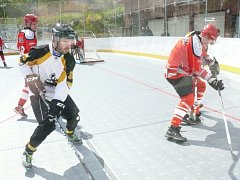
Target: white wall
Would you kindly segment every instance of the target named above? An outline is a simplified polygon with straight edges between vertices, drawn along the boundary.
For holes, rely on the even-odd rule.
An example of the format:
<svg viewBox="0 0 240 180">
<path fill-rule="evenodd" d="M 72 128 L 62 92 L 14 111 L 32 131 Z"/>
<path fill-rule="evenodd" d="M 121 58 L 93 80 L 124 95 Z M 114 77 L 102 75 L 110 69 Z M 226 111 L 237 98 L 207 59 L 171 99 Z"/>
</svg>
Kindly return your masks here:
<svg viewBox="0 0 240 180">
<path fill-rule="evenodd" d="M 176 42 L 179 38 L 175 37 L 169 38 L 170 37 L 150 36 L 146 36 L 142 37 L 123 37 L 103 38 L 91 39 L 85 40 L 85 50 L 88 51 L 88 49 L 107 50 L 114 50 L 130 52 L 143 53 L 154 54 L 161 55 L 165 55 L 167 56 L 169 54 L 172 47 Z"/>
<path fill-rule="evenodd" d="M 218 61 L 222 64 L 240 68 L 240 49 L 239 51 L 240 43 L 240 39 L 238 38 L 219 38 L 219 43 L 218 41 L 215 45 L 209 46 L 209 53 L 210 53 L 215 56 Z"/>
<path fill-rule="evenodd" d="M 175 44 L 181 37 L 171 37 L 149 36 L 143 37 L 119 37 L 107 38 L 85 39 L 85 52 L 89 51 L 106 50 L 106 51 L 113 50 L 128 52 L 133 52 L 141 54 L 141 53 L 157 55 L 164 56 L 168 56 L 171 50 Z M 240 49 L 239 51 L 240 43 L 240 38 L 219 38 L 218 42 L 214 45 L 209 45 L 209 54 L 216 57 L 220 64 L 226 65 L 234 67 L 240 68 Z M 8 48 L 16 49 L 16 44 L 8 44 Z M 5 49 L 4 52 L 17 52 L 15 51 L 9 50 Z M 48 41 L 43 41 L 38 44 L 43 44 L 48 43 Z"/>
<path fill-rule="evenodd" d="M 155 36 L 151 37 L 124 37 L 104 38 L 90 39 L 86 40 L 85 45 L 86 49 L 107 50 L 118 50 L 122 51 L 131 52 L 141 53 L 146 53 L 164 56 L 168 56 L 175 43 L 181 38 L 179 37 L 164 37 Z M 240 43 L 240 39 L 236 38 L 219 38 L 217 44 L 209 46 L 209 54 L 216 57 L 220 64 L 226 65 L 234 67 L 240 68 L 240 49 L 239 51 Z"/>
</svg>

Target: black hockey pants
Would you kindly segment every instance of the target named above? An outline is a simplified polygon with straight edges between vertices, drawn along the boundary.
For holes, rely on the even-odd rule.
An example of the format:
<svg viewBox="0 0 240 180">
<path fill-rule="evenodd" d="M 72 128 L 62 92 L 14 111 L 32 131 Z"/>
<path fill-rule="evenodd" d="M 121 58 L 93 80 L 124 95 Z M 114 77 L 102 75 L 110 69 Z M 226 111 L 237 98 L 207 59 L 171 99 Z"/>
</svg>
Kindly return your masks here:
<svg viewBox="0 0 240 180">
<path fill-rule="evenodd" d="M 30 140 L 29 144 L 33 147 L 35 148 L 39 146 L 46 138 L 55 128 L 55 122 L 50 122 L 47 117 L 48 113 L 48 108 L 42 99 L 38 96 L 31 96 L 30 98 L 33 111 L 38 122 L 38 125 L 30 138 Z M 68 95 L 66 100 L 64 101 L 65 107 L 61 113 L 60 116 L 67 120 L 67 124 L 66 126 L 69 131 L 74 131 L 80 119 L 78 114 L 79 110 L 77 106 L 71 97 Z"/>
</svg>

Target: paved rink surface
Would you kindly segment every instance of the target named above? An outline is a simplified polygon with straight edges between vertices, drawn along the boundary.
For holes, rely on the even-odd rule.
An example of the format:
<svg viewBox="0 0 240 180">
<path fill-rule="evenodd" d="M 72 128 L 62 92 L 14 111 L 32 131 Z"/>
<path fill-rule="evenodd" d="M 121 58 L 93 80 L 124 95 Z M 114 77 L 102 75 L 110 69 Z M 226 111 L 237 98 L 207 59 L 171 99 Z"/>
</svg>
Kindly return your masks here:
<svg viewBox="0 0 240 180">
<path fill-rule="evenodd" d="M 204 106 L 202 110 L 204 120 L 200 125 L 182 127 L 182 134 L 188 138 L 188 142 L 180 144 L 166 140 L 164 135 L 169 126 L 174 109 L 179 100 L 173 88 L 163 77 L 165 61 L 140 57 L 115 54 L 101 53 L 101 57 L 106 62 L 76 65 L 74 72 L 74 83 L 70 93 L 80 109 L 81 121 L 78 127 L 78 132 L 84 140 L 84 145 L 75 147 L 81 154 L 85 164 L 81 164 L 74 151 L 58 128 L 40 145 L 33 157 L 33 167 L 32 171 L 26 171 L 21 164 L 21 155 L 30 136 L 37 125 L 29 101 L 25 107 L 29 118 L 23 119 L 12 111 L 17 104 L 24 82 L 23 78 L 20 74 L 16 60 L 18 56 L 6 56 L 6 62 L 14 68 L 11 69 L 0 69 L 0 137 L 0 157 L 1 161 L 0 165 L 1 179 L 12 180 L 42 179 L 53 180 L 80 180 L 91 179 L 90 175 L 96 180 L 114 179 L 121 180 L 201 180 L 240 179 L 240 121 L 240 76 L 226 72 L 221 71 L 219 78 L 223 79 L 226 88 L 222 93 L 223 102 L 230 132 L 236 161 L 232 159 L 226 136 L 220 98 L 217 92 L 208 85 L 203 102 Z M 66 121 L 61 120 L 63 127 Z"/>
</svg>

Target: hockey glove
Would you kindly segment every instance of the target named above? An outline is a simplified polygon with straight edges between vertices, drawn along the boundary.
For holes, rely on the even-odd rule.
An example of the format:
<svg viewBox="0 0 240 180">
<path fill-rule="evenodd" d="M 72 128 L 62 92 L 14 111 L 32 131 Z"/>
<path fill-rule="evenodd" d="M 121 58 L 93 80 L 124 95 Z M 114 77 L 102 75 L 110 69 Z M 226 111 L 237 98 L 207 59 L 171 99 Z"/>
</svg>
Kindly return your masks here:
<svg viewBox="0 0 240 180">
<path fill-rule="evenodd" d="M 34 95 L 39 96 L 40 92 L 44 93 L 46 92 L 44 87 L 42 83 L 39 78 L 39 76 L 35 74 L 30 74 L 32 75 L 27 75 L 25 79 L 26 83 L 29 87 L 29 88 Z"/>
<path fill-rule="evenodd" d="M 61 112 L 64 108 L 65 106 L 63 102 L 59 100 L 55 99 L 53 99 L 50 103 L 50 108 L 48 114 L 48 120 L 51 122 L 55 120 L 56 118 Z"/>
<path fill-rule="evenodd" d="M 219 74 L 220 70 L 219 64 L 215 57 L 213 59 L 209 64 L 209 68 L 212 74 L 212 75 L 217 76 Z"/>
<path fill-rule="evenodd" d="M 215 89 L 216 90 L 220 90 L 220 91 L 224 89 L 224 85 L 222 81 L 223 80 L 217 80 L 217 78 L 213 77 L 211 77 L 208 81 L 209 85 Z"/>
</svg>

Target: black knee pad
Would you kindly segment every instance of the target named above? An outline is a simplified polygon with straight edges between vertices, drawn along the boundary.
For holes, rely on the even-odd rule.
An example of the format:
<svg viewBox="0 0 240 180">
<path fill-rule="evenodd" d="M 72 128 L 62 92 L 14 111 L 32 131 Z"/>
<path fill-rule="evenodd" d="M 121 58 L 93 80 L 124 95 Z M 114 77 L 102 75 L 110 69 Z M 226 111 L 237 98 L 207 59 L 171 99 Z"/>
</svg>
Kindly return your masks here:
<svg viewBox="0 0 240 180">
<path fill-rule="evenodd" d="M 38 147 L 46 138 L 53 130 L 54 132 L 55 126 L 55 122 L 41 122 L 37 127 L 33 133 L 30 139 L 30 144 L 35 147 Z"/>
<path fill-rule="evenodd" d="M 43 136 L 48 136 L 51 132 L 55 130 L 56 126 L 55 125 L 55 121 L 51 122 L 50 122 L 46 120 L 47 121 L 43 121 L 40 125 L 42 127 L 41 130 L 42 128 L 41 132 Z"/>
</svg>

